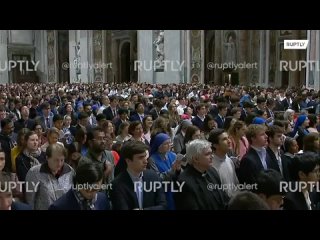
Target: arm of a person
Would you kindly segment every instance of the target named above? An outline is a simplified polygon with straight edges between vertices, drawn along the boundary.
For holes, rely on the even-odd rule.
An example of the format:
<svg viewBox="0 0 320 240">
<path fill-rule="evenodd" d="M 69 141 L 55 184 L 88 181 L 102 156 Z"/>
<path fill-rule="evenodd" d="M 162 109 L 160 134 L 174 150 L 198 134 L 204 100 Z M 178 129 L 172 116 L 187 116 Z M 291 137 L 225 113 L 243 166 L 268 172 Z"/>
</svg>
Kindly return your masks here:
<svg viewBox="0 0 320 240">
<path fill-rule="evenodd" d="M 40 182 L 37 175 L 35 171 L 32 171 L 35 169 L 30 169 L 27 174 L 26 177 L 26 182 L 27 190 L 25 194 L 26 198 L 26 202 L 34 209 L 36 198 L 37 192 L 38 194 Z"/>
<path fill-rule="evenodd" d="M 112 205 L 112 209 L 115 210 L 133 210 L 131 209 L 130 209 L 128 204 L 126 200 L 127 198 L 125 194 L 123 188 L 122 190 L 121 186 L 113 182 L 112 184 L 112 188 L 110 191 L 110 198 Z"/>
<path fill-rule="evenodd" d="M 151 170 L 155 171 L 157 175 L 161 178 L 162 181 L 168 181 L 172 180 L 175 175 L 176 175 L 176 171 L 171 168 L 168 171 L 160 173 L 160 172 L 156 164 L 155 165 L 155 161 L 154 161 L 151 156 L 149 159 L 149 166 Z"/>
<path fill-rule="evenodd" d="M 167 206 L 166 200 L 166 196 L 165 196 L 163 188 L 161 187 L 160 189 L 159 187 L 155 193 L 155 205 L 150 207 L 144 208 L 144 210 L 165 210 Z M 157 180 L 160 181 L 160 179 Z"/>
<path fill-rule="evenodd" d="M 175 137 L 173 141 L 173 146 L 175 154 L 176 153 L 180 153 L 182 149 L 182 148 L 179 142 L 179 138 Z"/>
<path fill-rule="evenodd" d="M 186 183 L 184 184 L 181 192 L 178 192 L 174 194 L 174 198 L 177 210 L 198 210 L 198 207 L 195 200 L 196 198 L 194 191 L 193 191 L 191 186 L 189 186 L 188 182 L 184 182 Z"/>
</svg>

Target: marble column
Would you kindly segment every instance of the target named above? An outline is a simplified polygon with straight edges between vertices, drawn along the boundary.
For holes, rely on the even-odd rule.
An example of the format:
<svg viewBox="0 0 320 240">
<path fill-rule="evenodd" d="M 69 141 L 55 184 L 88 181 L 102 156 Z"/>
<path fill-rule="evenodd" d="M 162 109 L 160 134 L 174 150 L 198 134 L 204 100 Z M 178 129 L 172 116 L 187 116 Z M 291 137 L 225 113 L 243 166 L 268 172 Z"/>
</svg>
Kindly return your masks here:
<svg viewBox="0 0 320 240">
<path fill-rule="evenodd" d="M 239 62 L 242 63 L 246 61 L 248 62 L 248 56 L 247 52 L 248 44 L 248 30 L 240 30 L 239 33 Z M 239 83 L 240 85 L 244 85 L 248 84 L 248 69 L 244 68 L 240 68 L 242 69 L 239 69 Z"/>
<path fill-rule="evenodd" d="M 300 71 L 290 71 L 289 76 L 289 87 L 296 87 L 301 85 L 305 83 L 300 82 Z M 289 50 L 290 52 L 290 59 L 292 62 L 293 63 L 297 62 L 299 59 L 299 50 Z M 299 39 L 299 30 L 292 30 L 292 39 Z"/>
<path fill-rule="evenodd" d="M 115 63 L 113 63 L 112 58 L 112 50 L 114 46 L 113 44 L 112 37 L 112 31 L 110 30 L 105 30 L 105 56 L 104 60 L 106 64 L 110 64 L 105 69 L 105 75 L 104 82 L 114 81 L 113 77 L 114 75 L 114 69 Z"/>
<path fill-rule="evenodd" d="M 103 82 L 104 76 L 104 69 L 105 69 L 104 65 L 102 65 L 104 62 L 104 42 L 106 41 L 103 41 L 105 37 L 104 35 L 104 31 L 102 30 L 93 30 L 93 62 L 92 62 L 94 67 L 92 69 L 92 73 L 94 74 L 93 81 L 96 82 Z"/>
<path fill-rule="evenodd" d="M 220 30 L 215 30 L 215 50 L 214 63 L 221 64 L 222 64 L 222 44 L 223 40 L 222 31 Z M 222 83 L 223 73 L 221 68 L 214 68 L 214 84 L 217 85 Z"/>
<path fill-rule="evenodd" d="M 8 30 L 0 30 L 0 84 L 5 84 L 9 83 L 8 68 L 8 59 L 7 44 L 8 34 L 7 36 Z"/>
<path fill-rule="evenodd" d="M 47 82 L 50 83 L 57 83 L 58 76 L 57 69 L 57 31 L 55 30 L 47 30 L 47 38 L 46 36 L 47 44 L 47 58 L 48 74 L 48 78 Z"/>
<path fill-rule="evenodd" d="M 37 75 L 39 78 L 39 82 L 44 83 L 47 81 L 48 74 L 47 66 L 48 68 L 47 53 L 47 32 L 44 30 L 35 30 L 34 40 L 35 54 L 35 61 L 39 63 L 37 69 Z"/>
<path fill-rule="evenodd" d="M 88 48 L 93 46 L 89 46 L 88 42 L 89 38 L 88 30 L 80 30 L 80 45 L 81 71 L 81 82 L 84 83 L 88 83 L 89 81 L 89 69 L 92 65 L 92 63 L 88 57 Z"/>
</svg>

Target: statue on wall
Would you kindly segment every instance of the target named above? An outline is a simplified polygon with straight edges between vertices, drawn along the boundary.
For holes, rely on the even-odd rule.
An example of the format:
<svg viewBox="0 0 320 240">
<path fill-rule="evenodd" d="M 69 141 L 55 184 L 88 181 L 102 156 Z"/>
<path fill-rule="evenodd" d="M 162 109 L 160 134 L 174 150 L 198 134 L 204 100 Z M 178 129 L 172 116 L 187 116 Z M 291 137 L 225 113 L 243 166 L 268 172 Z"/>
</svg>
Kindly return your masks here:
<svg viewBox="0 0 320 240">
<path fill-rule="evenodd" d="M 163 65 L 164 57 L 164 30 L 160 30 L 156 39 L 153 43 L 156 49 L 156 61 L 160 62 L 160 69 L 164 64 Z"/>
<path fill-rule="evenodd" d="M 81 73 L 81 66 L 80 62 L 81 64 L 80 53 L 80 42 L 76 43 L 75 47 L 75 51 L 74 66 L 76 71 L 76 75 L 82 74 Z"/>
<path fill-rule="evenodd" d="M 225 44 L 224 42 L 225 50 L 225 63 L 231 64 L 232 63 L 236 64 L 236 46 L 235 41 L 232 35 L 231 34 L 228 36 L 228 40 Z"/>
</svg>

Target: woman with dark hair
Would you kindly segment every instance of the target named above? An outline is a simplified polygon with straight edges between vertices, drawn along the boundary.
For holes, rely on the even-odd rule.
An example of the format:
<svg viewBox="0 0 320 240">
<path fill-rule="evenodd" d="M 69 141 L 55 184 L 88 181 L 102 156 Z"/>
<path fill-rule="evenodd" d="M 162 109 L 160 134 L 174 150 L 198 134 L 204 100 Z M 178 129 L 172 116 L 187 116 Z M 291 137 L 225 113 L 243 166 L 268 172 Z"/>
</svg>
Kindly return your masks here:
<svg viewBox="0 0 320 240">
<path fill-rule="evenodd" d="M 66 149 L 68 154 L 67 153 L 66 163 L 70 165 L 73 169 L 76 169 L 78 165 L 79 161 L 81 157 L 80 149 L 79 147 L 79 143 L 77 142 L 72 142 L 72 143 L 67 145 Z"/>
<path fill-rule="evenodd" d="M 130 123 L 128 131 L 131 136 L 132 136 L 129 141 L 140 141 L 144 143 L 149 146 L 149 142 L 143 137 L 143 130 L 142 123 L 139 121 L 135 121 Z"/>
<path fill-rule="evenodd" d="M 184 141 L 185 145 L 191 141 L 197 139 L 201 139 L 201 134 L 200 129 L 196 126 L 192 125 L 187 127 L 186 133 Z M 186 146 L 185 148 L 181 150 L 181 154 L 184 155 L 186 154 Z"/>
<path fill-rule="evenodd" d="M 74 139 L 74 141 L 78 143 L 78 145 L 81 155 L 85 156 L 86 155 L 88 150 L 87 139 L 87 131 L 84 127 L 80 127 L 76 132 Z"/>
<path fill-rule="evenodd" d="M 312 132 L 305 136 L 304 135 L 303 142 L 303 152 L 307 152 L 308 151 L 313 152 L 319 154 L 320 152 L 320 134 L 317 132 Z"/>
<path fill-rule="evenodd" d="M 142 122 L 143 126 L 144 133 L 144 137 L 149 143 L 151 139 L 151 129 L 153 124 L 153 120 L 151 115 L 145 115 Z"/>
<path fill-rule="evenodd" d="M 115 127 L 113 123 L 109 120 L 106 120 L 103 124 L 102 129 L 104 129 L 105 134 L 110 134 L 113 140 L 115 140 L 116 137 L 115 132 Z"/>
<path fill-rule="evenodd" d="M 319 119 L 320 121 L 319 117 L 318 117 L 314 114 L 310 114 L 308 115 L 309 123 L 309 127 L 307 129 L 310 133 L 313 132 L 318 133 L 317 127 L 319 124 Z"/>
<path fill-rule="evenodd" d="M 217 123 L 214 118 L 213 118 L 211 114 L 210 114 L 206 115 L 206 116 L 204 120 L 203 130 L 204 134 L 204 137 L 207 141 L 209 137 L 209 133 L 214 129 L 217 128 Z"/>
<path fill-rule="evenodd" d="M 46 160 L 46 153 L 42 152 L 39 146 L 38 135 L 33 131 L 29 131 L 25 136 L 25 144 L 26 144 L 24 149 L 18 156 L 16 160 L 16 164 L 17 176 L 20 182 L 21 181 L 25 181 L 25 180 L 27 173 L 31 167 L 38 165 L 45 162 Z"/>
</svg>

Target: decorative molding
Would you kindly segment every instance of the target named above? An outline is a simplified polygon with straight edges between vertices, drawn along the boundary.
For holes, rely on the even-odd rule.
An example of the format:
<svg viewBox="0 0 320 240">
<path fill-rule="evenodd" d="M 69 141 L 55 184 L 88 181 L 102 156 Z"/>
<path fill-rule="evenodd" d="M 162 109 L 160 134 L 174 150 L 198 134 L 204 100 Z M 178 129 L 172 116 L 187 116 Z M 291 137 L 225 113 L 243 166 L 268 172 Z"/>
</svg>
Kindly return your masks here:
<svg viewBox="0 0 320 240">
<path fill-rule="evenodd" d="M 102 48 L 103 41 L 103 37 L 102 35 L 103 31 L 101 30 L 93 30 L 93 54 L 94 78 L 94 82 L 103 82 L 103 67 L 102 69 L 103 61 L 103 51 L 102 53 L 103 47 Z"/>
<path fill-rule="evenodd" d="M 48 69 L 48 82 L 51 83 L 56 82 L 56 58 L 55 53 L 56 53 L 55 49 L 56 43 L 56 34 L 55 30 L 47 30 L 47 51 Z"/>
</svg>

